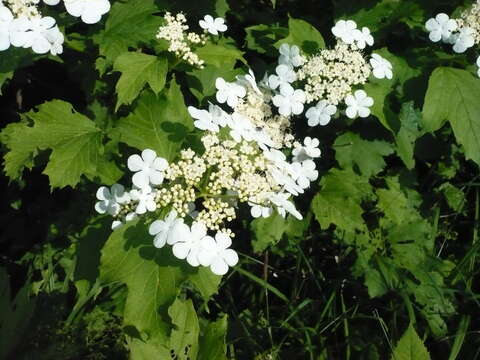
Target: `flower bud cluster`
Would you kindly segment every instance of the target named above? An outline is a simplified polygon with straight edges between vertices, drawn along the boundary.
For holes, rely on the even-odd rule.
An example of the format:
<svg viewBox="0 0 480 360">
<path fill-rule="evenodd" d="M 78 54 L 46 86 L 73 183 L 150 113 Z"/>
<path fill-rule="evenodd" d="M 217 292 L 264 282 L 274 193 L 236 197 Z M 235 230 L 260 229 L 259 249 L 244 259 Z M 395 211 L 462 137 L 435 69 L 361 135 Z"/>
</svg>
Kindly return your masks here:
<svg viewBox="0 0 480 360">
<path fill-rule="evenodd" d="M 361 52 L 355 45 L 348 45 L 339 41 L 334 49 L 330 49 L 322 50 L 319 54 L 309 58 L 305 64 L 298 71 L 298 79 L 306 81 L 305 88 L 307 103 L 315 101 L 326 100 L 329 104 L 336 105 L 343 101 L 348 94 L 352 93 L 352 89 L 359 85 L 362 85 L 366 83 L 371 73 L 371 68 Z"/>
<path fill-rule="evenodd" d="M 168 51 L 173 53 L 178 57 L 191 65 L 196 66 L 200 68 L 204 68 L 204 61 L 200 59 L 198 55 L 192 51 L 192 47 L 206 44 L 206 35 L 204 34 L 199 35 L 193 32 L 186 32 L 190 27 L 186 24 L 187 20 L 184 14 L 179 13 L 174 16 L 169 12 L 166 12 L 164 16 L 165 24 L 160 27 L 156 36 L 157 38 L 166 40 L 169 44 Z"/>
</svg>

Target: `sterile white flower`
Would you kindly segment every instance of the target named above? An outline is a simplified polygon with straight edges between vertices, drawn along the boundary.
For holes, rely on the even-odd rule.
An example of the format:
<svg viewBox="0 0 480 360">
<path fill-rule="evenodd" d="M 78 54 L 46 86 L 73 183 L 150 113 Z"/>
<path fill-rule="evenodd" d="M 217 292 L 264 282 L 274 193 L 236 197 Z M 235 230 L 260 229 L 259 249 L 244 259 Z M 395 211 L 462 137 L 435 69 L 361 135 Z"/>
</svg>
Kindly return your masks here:
<svg viewBox="0 0 480 360">
<path fill-rule="evenodd" d="M 480 78 L 480 56 L 478 56 L 476 62 L 477 68 L 478 66 L 477 73 L 477 74 Z"/>
<path fill-rule="evenodd" d="M 261 217 L 266 218 L 270 216 L 273 212 L 273 209 L 270 207 L 260 205 L 256 204 L 250 203 L 249 204 L 251 207 L 250 211 L 252 216 L 252 217 L 257 218 Z"/>
<path fill-rule="evenodd" d="M 140 188 L 149 186 L 149 184 L 158 185 L 162 184 L 164 179 L 164 172 L 168 167 L 168 162 L 164 159 L 157 156 L 155 151 L 150 149 L 146 149 L 142 151 L 141 157 L 137 154 L 132 155 L 127 159 L 128 168 L 135 173 L 132 178 L 132 181 L 134 185 Z"/>
<path fill-rule="evenodd" d="M 297 143 L 300 146 L 295 146 L 292 152 L 294 161 L 299 162 L 312 158 L 320 157 L 322 151 L 318 148 L 319 144 L 319 140 L 316 138 L 305 137 L 304 142 L 304 147 Z"/>
<path fill-rule="evenodd" d="M 280 94 L 275 95 L 272 99 L 273 104 L 277 107 L 280 114 L 284 116 L 288 116 L 292 114 L 297 115 L 301 114 L 304 108 L 304 102 L 306 101 L 306 97 L 304 91 L 299 89 L 295 90 L 288 84 L 283 84 L 280 88 Z"/>
<path fill-rule="evenodd" d="M 57 26 L 55 26 L 55 27 L 47 31 L 45 35 L 46 39 L 51 43 L 50 52 L 53 55 L 63 54 L 63 47 L 64 37 L 63 33 L 59 30 Z"/>
<path fill-rule="evenodd" d="M 209 102 L 209 111 L 213 123 L 216 124 L 221 127 L 226 127 L 229 122 L 231 117 L 230 114 L 226 113 L 222 108 L 216 105 Z"/>
<path fill-rule="evenodd" d="M 348 44 L 352 44 L 355 40 L 357 25 L 353 20 L 339 20 L 331 30 L 334 36 L 341 39 L 344 43 Z"/>
<path fill-rule="evenodd" d="M 13 18 L 13 16 L 10 10 L 1 4 L 0 5 L 0 51 L 7 50 L 10 46 L 10 28 Z"/>
<path fill-rule="evenodd" d="M 253 141 L 255 136 L 253 124 L 245 117 L 237 113 L 233 113 L 230 120 L 228 124 L 231 130 L 230 135 L 236 142 L 240 142 L 242 138 L 248 141 Z"/>
<path fill-rule="evenodd" d="M 425 27 L 428 32 L 429 30 L 429 39 L 433 42 L 437 42 L 441 40 L 446 43 L 454 31 L 457 29 L 457 22 L 453 19 L 449 19 L 449 15 L 442 13 L 438 13 L 435 18 L 431 18 L 425 23 Z"/>
<path fill-rule="evenodd" d="M 290 45 L 285 43 L 280 46 L 279 51 L 280 55 L 278 61 L 279 64 L 284 64 L 289 66 L 296 67 L 300 66 L 304 63 L 305 59 L 300 54 L 300 50 L 298 46 L 294 45 L 290 46 Z"/>
<path fill-rule="evenodd" d="M 475 42 L 474 37 L 474 31 L 472 28 L 468 27 L 464 27 L 459 30 L 459 32 L 451 36 L 452 42 L 454 43 L 453 48 L 453 50 L 457 53 L 463 53 L 469 48 L 473 46 Z"/>
<path fill-rule="evenodd" d="M 364 26 L 361 30 L 359 29 L 355 29 L 353 35 L 355 39 L 357 47 L 361 49 L 365 49 L 366 45 L 372 46 L 374 42 L 373 36 L 371 34 L 369 28 L 365 27 Z"/>
<path fill-rule="evenodd" d="M 232 267 L 238 263 L 238 255 L 233 249 L 229 249 L 232 243 L 231 238 L 226 234 L 222 232 L 216 232 L 215 239 L 209 236 L 204 237 L 201 241 L 201 249 L 198 254 L 198 259 L 201 265 L 205 266 L 209 266 L 212 272 L 217 275 L 223 275 L 227 273 L 229 266 Z"/>
<path fill-rule="evenodd" d="M 284 188 L 284 190 L 293 195 L 296 196 L 300 193 L 304 193 L 303 188 L 296 183 L 296 174 L 294 170 L 289 163 L 287 168 L 277 168 L 271 167 L 268 169 L 270 174 L 272 178 L 276 183 Z"/>
<path fill-rule="evenodd" d="M 20 46 L 27 47 L 31 47 L 34 52 L 40 54 L 44 54 L 50 51 L 52 46 L 51 41 L 52 37 L 50 32 L 53 31 L 56 33 L 55 19 L 47 16 L 48 17 L 35 18 L 28 20 L 28 27 L 24 28 L 25 32 L 24 36 L 26 41 Z"/>
<path fill-rule="evenodd" d="M 102 16 L 103 15 L 109 12 L 111 6 L 109 0 L 64 0 L 65 8 L 69 14 L 75 17 L 80 17 L 83 22 L 87 24 L 93 24 L 99 22 Z"/>
<path fill-rule="evenodd" d="M 320 124 L 321 126 L 327 125 L 330 121 L 331 117 L 337 112 L 337 106 L 329 104 L 326 100 L 320 100 L 315 106 L 308 109 L 305 114 L 308 120 L 308 125 L 312 127 Z"/>
<path fill-rule="evenodd" d="M 353 95 L 349 94 L 345 99 L 345 104 L 347 105 L 346 114 L 348 117 L 352 119 L 358 116 L 364 118 L 370 116 L 370 111 L 369 107 L 371 107 L 374 102 L 372 98 L 367 96 L 366 92 L 363 90 L 357 90 Z"/>
<path fill-rule="evenodd" d="M 393 75 L 392 70 L 392 65 L 389 61 L 377 54 L 373 53 L 371 56 L 370 63 L 372 67 L 373 71 L 372 70 L 374 77 L 375 77 L 379 79 L 387 78 L 388 79 L 392 79 Z"/>
<path fill-rule="evenodd" d="M 249 73 L 244 75 L 237 75 L 236 78 L 239 85 L 246 86 L 250 86 L 253 90 L 259 94 L 261 94 L 261 92 L 257 85 L 254 73 L 253 73 L 252 69 L 249 69 Z"/>
<path fill-rule="evenodd" d="M 31 46 L 32 42 L 31 40 L 30 21 L 27 17 L 20 17 L 12 20 L 10 27 L 10 41 L 13 46 L 18 47 L 22 47 L 27 48 Z"/>
<path fill-rule="evenodd" d="M 277 208 L 278 213 L 283 217 L 285 217 L 286 213 L 287 212 L 291 214 L 299 220 L 303 220 L 303 216 L 298 211 L 293 203 L 288 200 L 290 196 L 290 194 L 286 193 L 275 193 L 277 194 L 272 194 L 269 198 L 269 199 Z"/>
<path fill-rule="evenodd" d="M 214 132 L 219 132 L 219 126 L 213 120 L 213 116 L 208 110 L 198 109 L 192 106 L 188 106 L 188 111 L 192 118 L 196 119 L 194 122 L 194 126 L 201 130 L 206 130 Z"/>
<path fill-rule="evenodd" d="M 207 235 L 207 229 L 204 223 L 200 222 L 193 222 L 190 229 L 187 224 L 179 224 L 176 228 L 176 234 L 177 240 L 173 245 L 172 249 L 174 256 L 180 259 L 186 259 L 191 266 L 199 266 L 200 264 L 198 260 L 198 254 L 201 249 L 201 240 Z"/>
<path fill-rule="evenodd" d="M 286 84 L 292 83 L 297 79 L 296 74 L 293 69 L 293 68 L 285 64 L 281 64 L 276 67 L 276 75 L 270 75 L 268 79 L 268 84 L 271 89 L 275 89 L 280 86 Z"/>
<path fill-rule="evenodd" d="M 219 32 L 224 32 L 227 30 L 227 26 L 224 24 L 225 20 L 224 19 L 219 17 L 214 19 L 211 15 L 204 15 L 204 20 L 200 20 L 199 23 L 200 27 L 206 30 L 210 33 L 214 35 L 218 35 Z"/>
<path fill-rule="evenodd" d="M 246 94 L 246 90 L 244 86 L 238 84 L 233 82 L 232 83 L 226 82 L 222 77 L 216 79 L 215 85 L 217 90 L 216 98 L 219 103 L 227 103 L 232 109 L 238 104 L 239 98 L 243 98 Z"/>
<path fill-rule="evenodd" d="M 118 214 L 120 210 L 120 204 L 124 204 L 130 200 L 128 193 L 126 193 L 124 187 L 119 184 L 114 184 L 110 188 L 103 186 L 98 189 L 96 193 L 96 196 L 99 201 L 95 204 L 95 209 L 98 213 L 102 214 L 107 213 L 113 216 Z"/>
<path fill-rule="evenodd" d="M 263 150 L 267 149 L 267 147 L 272 147 L 275 145 L 271 138 L 268 134 L 264 129 L 257 128 L 253 128 L 252 131 L 253 140 L 256 142 L 259 147 Z"/>
<path fill-rule="evenodd" d="M 300 162 L 293 162 L 292 167 L 296 173 L 297 177 L 296 180 L 299 186 L 305 189 L 310 186 L 310 182 L 316 180 L 318 177 L 318 172 L 315 164 L 311 159 Z"/>
<path fill-rule="evenodd" d="M 176 228 L 181 224 L 183 224 L 183 219 L 177 217 L 177 211 L 173 210 L 162 220 L 155 220 L 149 227 L 149 234 L 154 236 L 154 246 L 158 248 L 162 248 L 167 242 L 170 245 L 174 244 L 177 240 L 175 232 Z"/>
<path fill-rule="evenodd" d="M 130 190 L 130 196 L 133 201 L 139 201 L 135 209 L 135 213 L 140 215 L 146 213 L 147 211 L 151 212 L 156 210 L 157 206 L 155 199 L 155 195 L 152 191 L 152 188 L 148 185 L 142 188 L 134 189 Z"/>
</svg>

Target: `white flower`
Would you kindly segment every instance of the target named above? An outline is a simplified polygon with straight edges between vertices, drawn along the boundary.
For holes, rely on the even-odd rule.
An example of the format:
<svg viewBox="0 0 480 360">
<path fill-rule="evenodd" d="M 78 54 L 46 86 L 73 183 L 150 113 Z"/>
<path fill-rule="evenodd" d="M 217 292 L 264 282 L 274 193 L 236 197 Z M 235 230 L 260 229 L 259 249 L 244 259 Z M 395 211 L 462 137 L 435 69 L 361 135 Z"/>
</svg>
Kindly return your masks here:
<svg viewBox="0 0 480 360">
<path fill-rule="evenodd" d="M 255 130 L 251 122 L 245 117 L 237 113 L 233 113 L 230 120 L 228 124 L 231 130 L 230 135 L 236 142 L 240 142 L 243 137 L 246 141 L 250 141 L 254 140 L 255 135 L 254 130 Z"/>
<path fill-rule="evenodd" d="M 478 56 L 476 62 L 477 68 L 478 66 L 477 73 L 477 74 L 480 78 L 480 56 Z"/>
<path fill-rule="evenodd" d="M 64 0 L 65 8 L 69 14 L 75 17 L 80 17 L 83 22 L 87 24 L 92 24 L 96 23 L 100 21 L 102 15 L 106 14 L 110 9 L 110 2 L 107 0 Z"/>
<path fill-rule="evenodd" d="M 18 47 L 22 47 L 27 48 L 31 46 L 30 33 L 30 20 L 25 17 L 20 17 L 12 20 L 10 27 L 10 41 L 13 46 Z"/>
<path fill-rule="evenodd" d="M 352 44 L 355 40 L 357 24 L 352 20 L 339 20 L 331 30 L 334 36 L 341 39 L 344 43 L 348 44 Z"/>
<path fill-rule="evenodd" d="M 250 86 L 253 90 L 259 94 L 262 94 L 260 90 L 257 85 L 254 73 L 251 69 L 249 69 L 249 73 L 244 75 L 238 75 L 236 76 L 237 82 L 239 85 L 246 86 Z"/>
<path fill-rule="evenodd" d="M 135 209 L 135 213 L 140 215 L 150 211 L 150 212 L 155 211 L 157 206 L 155 200 L 155 195 L 152 191 L 152 188 L 148 185 L 138 189 L 134 189 L 130 191 L 130 195 L 131 199 L 138 202 L 138 203 Z"/>
<path fill-rule="evenodd" d="M 370 63 L 373 69 L 373 76 L 379 79 L 387 78 L 388 79 L 392 79 L 393 75 L 392 70 L 392 65 L 389 61 L 377 54 L 373 53 L 371 56 Z"/>
<path fill-rule="evenodd" d="M 180 259 L 186 259 L 191 266 L 199 266 L 200 264 L 198 260 L 198 254 L 201 249 L 201 241 L 206 235 L 207 229 L 204 223 L 200 222 L 193 222 L 193 223 L 190 229 L 186 224 L 179 224 L 176 228 L 176 241 L 173 245 L 172 249 L 174 256 Z"/>
<path fill-rule="evenodd" d="M 302 187 L 297 184 L 295 179 L 296 173 L 289 163 L 287 168 L 283 169 L 279 168 L 269 167 L 269 173 L 272 178 L 276 183 L 284 188 L 284 190 L 291 194 L 296 196 L 300 193 L 304 192 Z"/>
<path fill-rule="evenodd" d="M 275 193 L 277 194 L 272 194 L 269 198 L 269 199 L 277 208 L 278 213 L 283 217 L 285 217 L 286 213 L 287 212 L 291 214 L 298 219 L 302 221 L 303 217 L 297 210 L 292 202 L 288 201 L 290 194 L 284 193 Z"/>
<path fill-rule="evenodd" d="M 429 39 L 433 42 L 437 42 L 441 40 L 446 43 L 454 31 L 457 29 L 457 22 L 453 19 L 449 19 L 449 16 L 443 13 L 438 13 L 435 18 L 431 18 L 425 23 L 425 27 L 428 32 L 429 30 Z"/>
<path fill-rule="evenodd" d="M 296 180 L 299 186 L 305 189 L 310 186 L 310 182 L 316 180 L 318 177 L 318 172 L 315 165 L 314 161 L 310 160 L 306 160 L 302 162 L 295 162 L 291 165 L 296 174 Z"/>
<path fill-rule="evenodd" d="M 304 142 L 304 146 L 297 146 L 293 149 L 292 153 L 294 157 L 293 160 L 299 162 L 312 158 L 320 157 L 322 151 L 318 148 L 319 144 L 319 140 L 316 138 L 305 137 Z"/>
<path fill-rule="evenodd" d="M 293 69 L 293 68 L 287 65 L 283 64 L 276 66 L 276 71 L 277 75 L 270 75 L 268 79 L 268 84 L 271 89 L 275 89 L 280 86 L 284 84 L 288 84 L 294 82 L 297 78 L 296 74 Z"/>
<path fill-rule="evenodd" d="M 141 157 L 137 154 L 132 155 L 127 159 L 128 168 L 135 173 L 132 178 L 133 184 L 139 188 L 150 186 L 148 184 L 158 185 L 162 184 L 164 179 L 164 175 L 163 171 L 168 168 L 168 162 L 164 159 L 157 156 L 155 151 L 150 149 L 146 149 L 142 151 Z"/>
<path fill-rule="evenodd" d="M 268 146 L 269 147 L 273 147 L 275 145 L 271 138 L 265 130 L 260 128 L 253 128 L 252 132 L 253 138 L 253 139 L 262 150 L 266 150 Z"/>
<path fill-rule="evenodd" d="M 280 115 L 287 116 L 291 114 L 297 115 L 302 113 L 304 107 L 303 103 L 306 101 L 306 97 L 304 91 L 299 89 L 295 90 L 289 84 L 285 84 L 280 87 L 280 94 L 275 95 L 272 99 L 273 104 L 279 108 L 278 110 Z"/>
<path fill-rule="evenodd" d="M 173 210 L 162 220 L 156 220 L 150 225 L 149 230 L 150 235 L 154 236 L 154 246 L 158 248 L 162 248 L 167 242 L 170 245 L 174 244 L 177 241 L 176 232 L 177 227 L 181 224 L 183 224 L 183 219 L 177 217 L 177 211 Z"/>
<path fill-rule="evenodd" d="M 217 90 L 218 90 L 216 94 L 216 98 L 219 103 L 227 103 L 232 109 L 238 104 L 239 98 L 243 98 L 246 94 L 246 90 L 245 87 L 236 83 L 231 83 L 227 82 L 222 78 L 217 78 L 215 84 Z"/>
<path fill-rule="evenodd" d="M 17 47 L 31 48 L 35 53 L 42 54 L 48 53 L 52 48 L 52 43 L 57 43 L 57 46 L 53 52 L 54 53 L 58 53 L 58 43 L 63 43 L 63 35 L 58 35 L 59 31 L 57 26 L 55 24 L 55 19 L 47 16 L 48 17 L 29 19 L 25 17 L 16 18 L 11 22 L 10 31 L 10 40 L 11 44 Z"/>
<path fill-rule="evenodd" d="M 121 208 L 120 204 L 127 203 L 130 199 L 128 193 L 125 193 L 125 190 L 123 186 L 119 184 L 113 184 L 110 189 L 104 186 L 100 187 L 97 191 L 96 196 L 99 201 L 95 205 L 95 209 L 98 213 L 102 214 L 107 213 L 113 216 L 118 214 Z"/>
<path fill-rule="evenodd" d="M 56 55 L 64 53 L 63 52 L 63 47 L 64 37 L 63 33 L 59 30 L 57 26 L 53 28 L 48 30 L 45 34 L 46 39 L 50 42 L 51 46 L 50 48 L 50 52 L 52 55 Z"/>
<path fill-rule="evenodd" d="M 459 33 L 452 35 L 451 39 L 454 44 L 453 49 L 456 53 L 462 53 L 466 51 L 466 50 L 474 45 L 474 30 L 469 27 L 465 27 L 460 29 Z"/>
<path fill-rule="evenodd" d="M 271 207 L 268 207 L 257 204 L 249 203 L 249 204 L 251 207 L 250 211 L 252 216 L 252 217 L 257 218 L 261 217 L 266 218 L 270 216 L 272 214 L 273 210 Z"/>
<path fill-rule="evenodd" d="M 13 16 L 10 10 L 1 4 L 0 5 L 0 51 L 7 50 L 10 46 L 10 26 L 13 20 Z"/>
<path fill-rule="evenodd" d="M 201 130 L 206 130 L 214 132 L 219 132 L 219 126 L 213 120 L 213 116 L 209 111 L 205 110 L 198 109 L 192 106 L 188 106 L 188 111 L 192 118 L 196 119 L 194 122 L 194 126 Z"/>
<path fill-rule="evenodd" d="M 214 19 L 211 15 L 204 15 L 204 20 L 200 20 L 199 23 L 200 27 L 206 30 L 210 33 L 214 35 L 218 35 L 218 32 L 224 32 L 227 30 L 227 26 L 224 23 L 224 19 L 219 17 Z"/>
<path fill-rule="evenodd" d="M 355 39 L 357 47 L 361 49 L 365 49 L 366 45 L 372 46 L 374 42 L 373 36 L 371 35 L 370 31 L 367 27 L 363 27 L 362 30 L 356 29 L 354 30 L 353 35 Z"/>
<path fill-rule="evenodd" d="M 218 106 L 209 102 L 209 111 L 213 123 L 219 125 L 217 126 L 223 127 L 227 126 L 227 125 L 230 120 L 231 116 Z"/>
<path fill-rule="evenodd" d="M 305 59 L 300 54 L 300 50 L 298 46 L 294 45 L 290 46 L 287 44 L 282 44 L 279 49 L 280 55 L 278 61 L 279 64 L 284 64 L 288 66 L 296 67 L 300 66 L 304 63 Z"/>
<path fill-rule="evenodd" d="M 238 263 L 238 255 L 233 249 L 229 249 L 232 243 L 231 238 L 226 234 L 222 232 L 217 232 L 214 240 L 211 236 L 204 237 L 201 241 L 201 249 L 198 254 L 198 259 L 201 265 L 205 266 L 209 266 L 212 272 L 217 275 L 223 275 L 227 273 L 229 266 L 232 267 Z"/>
<path fill-rule="evenodd" d="M 330 121 L 331 117 L 336 113 L 337 109 L 335 105 L 331 105 L 325 100 L 320 100 L 315 106 L 308 109 L 305 114 L 308 120 L 308 125 L 312 127 L 320 124 L 321 126 L 327 125 Z"/>
<path fill-rule="evenodd" d="M 346 110 L 346 115 L 352 119 L 358 116 L 364 118 L 370 116 L 370 111 L 369 107 L 371 107 L 374 102 L 372 98 L 367 96 L 366 92 L 363 90 L 356 90 L 353 96 L 350 94 L 346 96 L 345 101 L 346 105 L 348 106 Z"/>
</svg>

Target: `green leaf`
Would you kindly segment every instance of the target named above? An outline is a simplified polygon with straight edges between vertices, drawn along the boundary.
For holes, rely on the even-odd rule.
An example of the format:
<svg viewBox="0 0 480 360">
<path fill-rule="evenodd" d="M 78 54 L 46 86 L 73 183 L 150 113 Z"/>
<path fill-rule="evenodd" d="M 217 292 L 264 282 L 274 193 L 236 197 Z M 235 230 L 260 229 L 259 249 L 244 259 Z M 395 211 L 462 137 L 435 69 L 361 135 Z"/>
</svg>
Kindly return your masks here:
<svg viewBox="0 0 480 360">
<path fill-rule="evenodd" d="M 243 52 L 239 50 L 234 46 L 228 42 L 224 41 L 220 41 L 218 44 L 208 43 L 203 46 L 196 49 L 196 53 L 206 64 L 215 66 L 216 67 L 224 67 L 232 70 L 234 66 L 237 61 L 238 60 L 246 64 L 246 61 L 243 57 Z"/>
<path fill-rule="evenodd" d="M 119 136 L 119 141 L 123 142 L 142 151 L 147 148 L 155 150 L 157 155 L 165 158 L 170 161 L 175 158 L 188 132 L 193 129 L 193 122 L 189 114 L 185 105 L 183 96 L 179 86 L 173 79 L 169 89 L 163 91 L 158 98 L 153 93 L 146 91 L 139 98 L 134 112 L 127 117 L 120 120 L 117 126 L 114 130 L 112 136 Z"/>
<path fill-rule="evenodd" d="M 202 69 L 195 69 L 187 73 L 188 74 L 187 81 L 190 90 L 200 103 L 206 98 L 215 94 L 217 90 L 215 86 L 215 82 L 216 78 L 221 77 L 227 81 L 235 81 L 235 76 L 244 72 L 240 69 L 231 69 L 227 67 L 223 67 L 219 68 L 211 65 L 207 65 Z"/>
<path fill-rule="evenodd" d="M 326 229 L 332 224 L 344 230 L 352 231 L 356 229 L 363 229 L 365 226 L 362 216 L 363 212 L 361 205 L 362 200 L 372 196 L 371 186 L 368 182 L 368 178 L 357 175 L 351 169 L 341 170 L 333 169 L 327 175 L 323 177 L 320 183 L 321 189 L 319 193 L 314 197 L 311 207 L 314 214 L 322 229 Z"/>
<path fill-rule="evenodd" d="M 399 118 L 400 120 L 400 131 L 395 135 L 397 146 L 396 151 L 398 155 L 402 160 L 408 169 L 412 169 L 415 165 L 414 154 L 415 142 L 421 135 L 420 127 L 421 117 L 421 112 L 414 108 L 413 102 L 403 103 L 401 109 Z"/>
<path fill-rule="evenodd" d="M 278 26 L 261 24 L 248 27 L 245 29 L 246 35 L 247 48 L 254 50 L 262 54 L 265 54 L 274 57 L 278 57 L 278 51 L 274 46 L 277 41 L 284 38 L 288 36 L 288 28 Z"/>
<path fill-rule="evenodd" d="M 97 173 L 97 167 L 105 165 L 104 151 L 102 143 L 102 130 L 96 127 L 95 123 L 83 115 L 74 111 L 70 104 L 59 100 L 53 100 L 39 106 L 39 111 L 31 111 L 25 115 L 34 122 L 32 127 L 24 123 L 9 124 L 2 132 L 3 141 L 10 150 L 5 157 L 4 162 L 5 170 L 8 176 L 13 179 L 19 178 L 24 167 L 31 167 L 33 158 L 37 154 L 37 150 L 52 150 L 48 164 L 43 173 L 49 176 L 51 188 L 70 186 L 75 186 L 80 180 L 81 175 L 86 174 L 93 175 Z"/>
<path fill-rule="evenodd" d="M 161 23 L 161 17 L 153 15 L 161 10 L 155 5 L 154 0 L 131 0 L 123 2 L 114 2 L 109 13 L 104 30 L 98 35 L 94 39 L 99 46 L 100 54 L 106 58 L 108 64 L 112 64 L 119 55 L 127 51 L 129 47 L 135 47 L 141 43 L 155 41 L 155 34 Z"/>
<path fill-rule="evenodd" d="M 139 94 L 147 82 L 156 95 L 164 88 L 165 84 L 168 66 L 168 62 L 166 58 L 162 58 L 137 52 L 128 52 L 120 55 L 115 61 L 113 69 L 122 73 L 116 85 L 116 91 L 118 95 L 116 111 L 121 104 L 130 104 Z"/>
<path fill-rule="evenodd" d="M 193 276 L 202 272 L 217 287 L 221 277 L 214 275 L 209 268 L 202 267 L 196 268 L 190 266 L 184 261 L 175 258 L 169 248 L 158 249 L 153 246 L 152 238 L 148 233 L 146 225 L 133 221 L 114 231 L 109 238 L 102 250 L 100 269 L 100 280 L 106 284 L 115 282 L 124 283 L 127 287 L 128 293 L 126 299 L 124 311 L 124 324 L 132 340 L 131 344 L 140 358 L 144 358 L 155 349 L 163 353 L 169 349 L 171 324 L 168 309 L 174 302 L 184 282 L 189 281 L 197 287 L 198 283 Z M 194 325 L 190 324 L 195 327 L 186 329 L 185 331 L 199 331 Z"/>
<path fill-rule="evenodd" d="M 207 325 L 202 327 L 202 335 L 199 341 L 199 347 L 198 360 L 226 360 L 226 349 L 225 340 L 227 329 L 227 316 L 225 315 L 216 321 L 212 323 L 208 323 Z"/>
<path fill-rule="evenodd" d="M 292 45 L 296 45 L 300 47 L 305 53 L 310 54 L 315 54 L 321 49 L 325 47 L 325 43 L 323 38 L 320 32 L 314 27 L 306 21 L 299 19 L 295 19 L 290 17 L 288 22 L 289 34 L 287 37 L 276 42 L 275 46 L 278 48 L 284 43 Z"/>
<path fill-rule="evenodd" d="M 282 216 L 275 212 L 274 214 L 267 218 L 260 218 L 254 219 L 251 223 L 251 228 L 255 236 L 253 242 L 252 241 L 253 250 L 257 253 L 263 252 L 270 246 L 274 245 L 280 241 L 284 233 L 287 228 L 287 222 Z"/>
<path fill-rule="evenodd" d="M 347 133 L 338 137 L 334 144 L 336 151 L 336 159 L 342 168 L 352 168 L 357 169 L 363 175 L 370 177 L 377 174 L 382 171 L 386 164 L 383 157 L 393 153 L 393 149 L 392 145 L 384 141 L 375 140 L 373 141 L 369 141 L 362 139 L 359 135 L 352 133 Z"/>
<path fill-rule="evenodd" d="M 383 126 L 393 132 L 397 131 L 399 127 L 398 121 L 389 106 L 389 103 L 387 97 L 392 91 L 393 84 L 387 80 L 376 82 L 372 81 L 364 85 L 364 89 L 368 96 L 372 97 L 374 101 L 373 105 L 370 109 L 372 114 L 375 115 Z"/>
<path fill-rule="evenodd" d="M 396 346 L 393 352 L 391 359 L 394 360 L 431 360 L 430 356 L 426 348 L 416 332 L 412 324 L 410 324 L 406 331 L 402 336 Z"/>
<path fill-rule="evenodd" d="M 438 130 L 448 120 L 451 125 L 457 142 L 463 146 L 465 150 L 465 155 L 467 159 L 471 159 L 480 165 L 480 123 L 478 120 L 480 117 L 480 103 L 477 96 L 480 92 L 480 81 L 470 73 L 464 70 L 445 67 L 440 67 L 435 69 L 430 77 L 429 81 L 423 109 L 423 124 L 426 130 L 432 132 Z"/>
<path fill-rule="evenodd" d="M 172 331 L 170 338 L 170 352 L 176 359 L 183 360 L 194 360 L 197 358 L 198 348 L 199 326 L 197 316 L 191 300 L 183 301 L 177 298 L 169 308 L 168 313 L 172 320 L 172 322 L 175 327 Z"/>
<path fill-rule="evenodd" d="M 447 182 L 441 185 L 439 189 L 444 195 L 448 205 L 451 209 L 457 212 L 461 211 L 466 203 L 466 200 L 464 192 L 450 183 Z"/>
</svg>

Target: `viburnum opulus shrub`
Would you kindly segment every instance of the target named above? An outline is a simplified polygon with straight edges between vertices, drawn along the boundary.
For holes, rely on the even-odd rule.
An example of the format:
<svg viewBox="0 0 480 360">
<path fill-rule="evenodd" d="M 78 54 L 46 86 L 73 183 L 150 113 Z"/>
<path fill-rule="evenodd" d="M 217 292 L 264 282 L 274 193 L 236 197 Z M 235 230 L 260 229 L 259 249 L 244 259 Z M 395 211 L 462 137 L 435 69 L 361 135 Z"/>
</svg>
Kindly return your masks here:
<svg viewBox="0 0 480 360">
<path fill-rule="evenodd" d="M 239 1 L 67 0 L 61 1 L 3 0 L 0 9 L 0 84 L 2 88 L 2 141 L 5 199 L 2 246 L 6 249 L 0 269 L 0 300 L 6 313 L 0 317 L 0 358 L 30 359 L 122 358 L 143 359 L 397 359 L 476 358 L 477 354 L 478 307 L 476 261 L 479 219 L 478 168 L 480 161 L 480 84 L 475 46 L 480 42 L 479 3 L 414 1 Z"/>
</svg>

